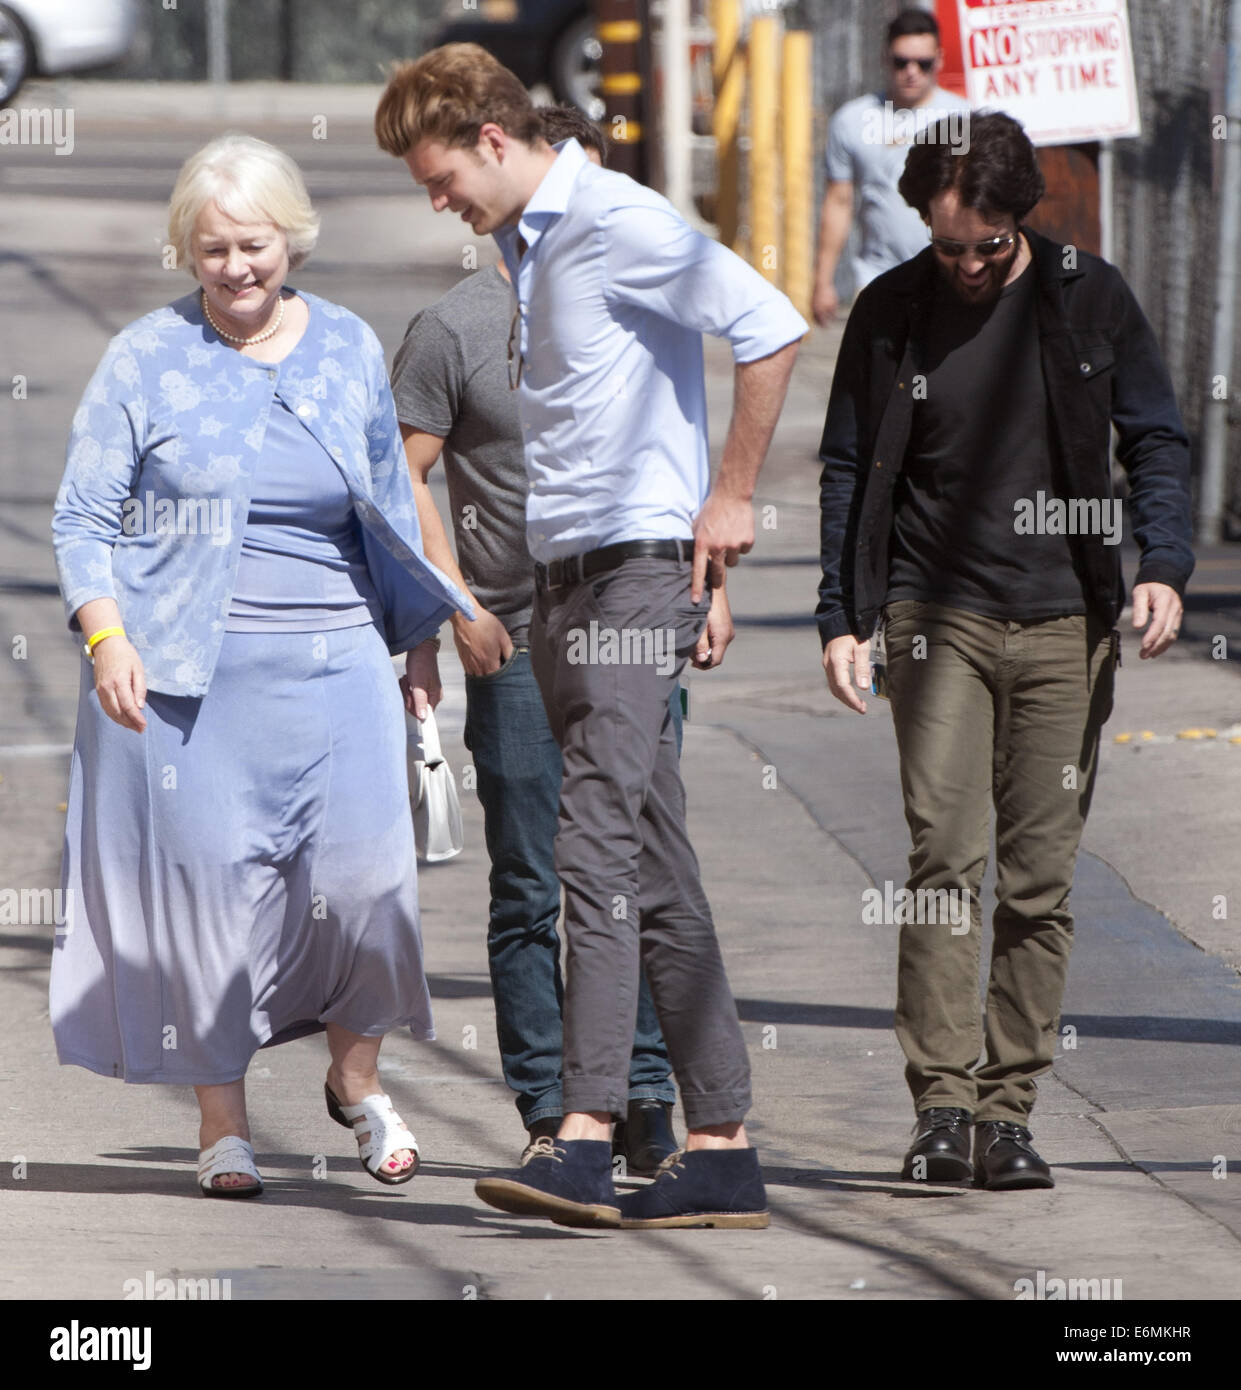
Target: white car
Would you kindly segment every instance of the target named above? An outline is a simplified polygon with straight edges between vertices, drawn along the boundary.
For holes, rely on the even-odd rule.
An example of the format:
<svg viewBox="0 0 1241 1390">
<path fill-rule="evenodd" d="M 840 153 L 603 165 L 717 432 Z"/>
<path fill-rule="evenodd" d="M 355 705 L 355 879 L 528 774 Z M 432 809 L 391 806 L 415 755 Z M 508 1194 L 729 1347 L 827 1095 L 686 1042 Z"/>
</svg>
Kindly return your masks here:
<svg viewBox="0 0 1241 1390">
<path fill-rule="evenodd" d="M 7 105 L 30 76 L 47 76 L 105 65 L 125 57 L 134 39 L 137 25 L 136 0 L 0 0 L 0 106 Z"/>
</svg>

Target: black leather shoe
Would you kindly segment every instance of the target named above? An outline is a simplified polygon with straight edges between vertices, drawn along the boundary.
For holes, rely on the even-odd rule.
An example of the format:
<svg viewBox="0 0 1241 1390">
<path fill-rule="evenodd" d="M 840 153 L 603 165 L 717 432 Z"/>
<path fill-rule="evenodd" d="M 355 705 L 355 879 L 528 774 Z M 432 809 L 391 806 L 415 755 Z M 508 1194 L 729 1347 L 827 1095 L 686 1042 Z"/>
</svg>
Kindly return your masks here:
<svg viewBox="0 0 1241 1390">
<path fill-rule="evenodd" d="M 975 1153 L 975 1179 L 978 1186 L 991 1191 L 1054 1187 L 1054 1182 L 1048 1165 L 1034 1149 L 1030 1129 L 1015 1123 L 1006 1122 L 983 1122 L 976 1125 Z"/>
<path fill-rule="evenodd" d="M 671 1124 L 672 1105 L 655 1099 L 641 1099 L 628 1102 L 626 1120 L 617 1122 L 613 1130 L 612 1154 L 623 1158 L 627 1175 L 647 1177 L 654 1176 L 661 1163 L 678 1148 Z"/>
<path fill-rule="evenodd" d="M 941 1185 L 970 1186 L 973 1176 L 970 1160 L 970 1112 L 957 1108 L 933 1107 L 918 1113 L 914 1130 L 916 1138 L 905 1157 L 901 1175 L 904 1180 Z"/>
</svg>

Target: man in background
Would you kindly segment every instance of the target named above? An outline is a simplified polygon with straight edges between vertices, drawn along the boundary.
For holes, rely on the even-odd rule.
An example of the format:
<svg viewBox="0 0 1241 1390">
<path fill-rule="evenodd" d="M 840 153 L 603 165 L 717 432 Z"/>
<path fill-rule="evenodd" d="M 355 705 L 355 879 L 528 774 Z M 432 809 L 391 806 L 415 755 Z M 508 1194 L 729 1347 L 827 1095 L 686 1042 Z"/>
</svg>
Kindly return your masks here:
<svg viewBox="0 0 1241 1390">
<path fill-rule="evenodd" d="M 969 104 L 936 85 L 943 59 L 937 22 L 931 13 L 917 8 L 904 10 L 889 25 L 886 44 L 887 86 L 884 94 L 869 93 L 844 104 L 831 118 L 825 162 L 827 181 L 820 217 L 819 243 L 812 303 L 813 316 L 820 327 L 834 319 L 839 305 L 835 277 L 858 211 L 860 246 L 852 261 L 854 294 L 880 273 L 924 250 L 927 243 L 926 229 L 914 211 L 902 200 L 897 188 L 909 148 L 948 112 L 952 114 L 959 144 L 967 139 Z"/>
<path fill-rule="evenodd" d="M 504 261 L 475 272 L 411 321 L 394 365 L 392 384 L 427 554 L 473 598 L 477 621 L 451 624 L 465 676 L 467 711 L 464 739 L 473 756 L 491 866 L 488 951 L 502 1069 L 529 1137 L 521 1162 L 550 1149 L 563 1114 L 561 1074 L 563 989 L 558 932 L 560 886 L 553 857 L 563 764 L 531 666 L 529 636 L 535 567 L 526 545 L 526 503 L 529 491 L 517 401 L 507 379 L 506 346 L 516 305 Z M 627 1116 L 614 1127 L 613 1150 L 632 1174 L 649 1177 L 676 1146 L 670 1119 L 675 1095 L 667 1051 L 646 980 L 642 976 L 630 1063 Z M 573 107 L 554 107 L 542 111 L 544 137 L 551 146 L 574 137 L 595 164 L 605 164 L 606 146 L 596 127 Z M 734 632 L 722 587 L 692 661 L 701 670 L 718 665 Z M 458 559 L 453 554 L 426 479 L 442 452 Z M 680 689 L 671 710 L 680 736 Z"/>
</svg>

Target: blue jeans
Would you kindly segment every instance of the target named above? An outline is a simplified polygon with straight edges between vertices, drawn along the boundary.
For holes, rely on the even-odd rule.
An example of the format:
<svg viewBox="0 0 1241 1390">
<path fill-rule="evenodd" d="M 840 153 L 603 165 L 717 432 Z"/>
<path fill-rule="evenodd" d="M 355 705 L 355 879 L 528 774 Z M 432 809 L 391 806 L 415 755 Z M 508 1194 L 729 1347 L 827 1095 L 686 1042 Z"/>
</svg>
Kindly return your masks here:
<svg viewBox="0 0 1241 1390">
<path fill-rule="evenodd" d="M 467 712 L 464 741 L 473 756 L 491 866 L 488 953 L 503 1074 L 525 1126 L 562 1115 L 561 1073 L 563 988 L 558 930 L 561 888 L 553 862 L 562 775 L 561 754 L 549 726 L 527 647 L 519 647 L 498 671 L 483 677 L 466 676 Z M 668 1055 L 645 977 L 641 981 L 629 1081 L 629 1099 L 676 1100 Z M 681 737 L 680 691 L 675 691 L 674 717 L 679 750 Z"/>
</svg>

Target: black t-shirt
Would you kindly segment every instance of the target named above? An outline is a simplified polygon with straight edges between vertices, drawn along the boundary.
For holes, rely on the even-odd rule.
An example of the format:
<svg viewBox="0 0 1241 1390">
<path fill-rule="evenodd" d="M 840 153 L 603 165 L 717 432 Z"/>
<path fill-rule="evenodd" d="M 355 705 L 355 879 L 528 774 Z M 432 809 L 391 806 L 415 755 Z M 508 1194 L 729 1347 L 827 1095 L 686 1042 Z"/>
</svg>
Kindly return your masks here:
<svg viewBox="0 0 1241 1390">
<path fill-rule="evenodd" d="M 947 285 L 939 285 L 923 328 L 914 330 L 914 411 L 910 440 L 896 488 L 887 599 L 929 600 L 1002 620 L 1026 620 L 1087 612 L 1081 585 L 1067 535 L 1016 533 L 1017 501 L 1059 496 L 1062 490 L 1053 463 L 1049 416 L 1035 315 L 1036 271 L 1032 262 L 993 304 L 980 309 L 964 304 Z"/>
</svg>

